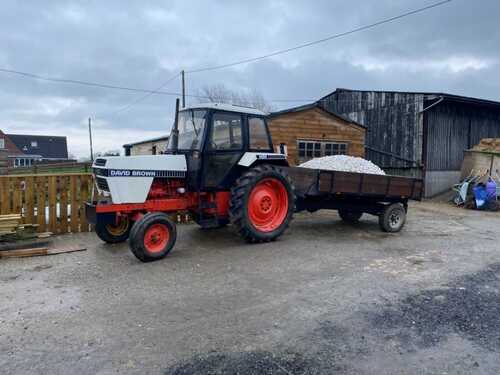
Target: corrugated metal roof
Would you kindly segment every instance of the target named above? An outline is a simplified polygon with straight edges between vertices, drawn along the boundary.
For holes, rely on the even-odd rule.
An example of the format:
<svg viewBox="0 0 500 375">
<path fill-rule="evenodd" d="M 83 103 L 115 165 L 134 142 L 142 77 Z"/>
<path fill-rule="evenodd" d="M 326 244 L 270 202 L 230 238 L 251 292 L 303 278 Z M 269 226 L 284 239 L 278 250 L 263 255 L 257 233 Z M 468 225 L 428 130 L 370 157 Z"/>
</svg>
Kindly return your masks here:
<svg viewBox="0 0 500 375">
<path fill-rule="evenodd" d="M 321 101 L 337 93 L 342 92 L 358 92 L 367 93 L 371 92 L 378 93 L 405 94 L 423 95 L 436 98 L 443 97 L 444 99 L 459 102 L 481 105 L 500 107 L 500 102 L 491 100 L 472 97 L 458 95 L 441 92 L 428 92 L 406 91 L 375 90 L 361 90 L 342 88 L 337 88 L 337 89 L 319 99 L 318 101 Z"/>
</svg>

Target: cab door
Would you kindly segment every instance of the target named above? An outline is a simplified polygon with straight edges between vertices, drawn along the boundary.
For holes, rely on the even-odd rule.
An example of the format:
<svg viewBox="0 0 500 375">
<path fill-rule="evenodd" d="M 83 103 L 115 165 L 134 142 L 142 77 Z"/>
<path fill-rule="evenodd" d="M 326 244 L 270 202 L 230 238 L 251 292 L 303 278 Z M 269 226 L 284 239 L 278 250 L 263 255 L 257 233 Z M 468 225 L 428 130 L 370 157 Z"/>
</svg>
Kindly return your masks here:
<svg viewBox="0 0 500 375">
<path fill-rule="evenodd" d="M 203 181 L 204 188 L 208 190 L 227 190 L 232 183 L 231 178 L 231 173 L 237 165 L 244 152 L 246 139 L 244 129 L 245 116 L 239 113 L 215 111 L 212 116 L 209 132 L 205 146 L 205 151 Z"/>
</svg>

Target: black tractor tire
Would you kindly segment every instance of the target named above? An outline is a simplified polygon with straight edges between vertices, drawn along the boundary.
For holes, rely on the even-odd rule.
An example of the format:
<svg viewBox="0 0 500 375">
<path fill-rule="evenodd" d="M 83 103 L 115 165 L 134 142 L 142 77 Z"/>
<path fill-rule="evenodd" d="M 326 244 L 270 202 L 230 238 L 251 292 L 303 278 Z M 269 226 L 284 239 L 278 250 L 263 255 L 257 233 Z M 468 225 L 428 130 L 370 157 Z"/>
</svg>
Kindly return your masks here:
<svg viewBox="0 0 500 375">
<path fill-rule="evenodd" d="M 360 219 L 362 217 L 363 213 L 358 211 L 354 211 L 342 209 L 339 209 L 338 212 L 339 215 L 342 220 L 347 223 L 353 224 L 357 223 Z"/>
<path fill-rule="evenodd" d="M 395 233 L 400 231 L 403 227 L 405 223 L 406 219 L 406 212 L 405 208 L 402 204 L 398 203 L 393 203 L 385 207 L 382 213 L 379 217 L 379 225 L 383 232 Z"/>
<path fill-rule="evenodd" d="M 113 244 L 125 242 L 129 237 L 133 223 L 128 217 L 123 217 L 121 222 L 118 225 L 110 224 L 97 223 L 95 226 L 95 231 L 98 237 L 103 241 L 110 244 Z"/>
<path fill-rule="evenodd" d="M 250 243 L 271 242 L 282 235 L 292 220 L 295 206 L 295 196 L 293 184 L 287 173 L 276 165 L 262 164 L 248 170 L 237 180 L 231 190 L 229 214 L 231 224 L 242 238 Z"/>
<path fill-rule="evenodd" d="M 129 244 L 132 252 L 141 262 L 149 262 L 158 260 L 164 258 L 172 249 L 175 244 L 177 235 L 175 223 L 171 221 L 167 214 L 157 213 L 148 213 L 135 223 L 130 234 L 130 239 Z"/>
</svg>

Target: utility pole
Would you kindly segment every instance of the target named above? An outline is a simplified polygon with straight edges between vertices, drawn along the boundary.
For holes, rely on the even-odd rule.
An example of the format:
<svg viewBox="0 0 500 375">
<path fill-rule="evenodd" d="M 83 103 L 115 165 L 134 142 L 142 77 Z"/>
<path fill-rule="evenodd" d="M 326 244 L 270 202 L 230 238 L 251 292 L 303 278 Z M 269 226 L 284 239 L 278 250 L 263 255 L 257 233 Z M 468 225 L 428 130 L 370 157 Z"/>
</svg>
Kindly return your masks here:
<svg viewBox="0 0 500 375">
<path fill-rule="evenodd" d="M 94 160 L 93 153 L 93 149 L 92 134 L 91 119 L 89 116 L 88 121 L 89 138 L 90 142 L 90 157 L 92 164 Z"/>
<path fill-rule="evenodd" d="M 185 74 L 184 70 L 181 71 L 181 75 L 182 93 L 182 107 L 185 108 Z"/>
</svg>

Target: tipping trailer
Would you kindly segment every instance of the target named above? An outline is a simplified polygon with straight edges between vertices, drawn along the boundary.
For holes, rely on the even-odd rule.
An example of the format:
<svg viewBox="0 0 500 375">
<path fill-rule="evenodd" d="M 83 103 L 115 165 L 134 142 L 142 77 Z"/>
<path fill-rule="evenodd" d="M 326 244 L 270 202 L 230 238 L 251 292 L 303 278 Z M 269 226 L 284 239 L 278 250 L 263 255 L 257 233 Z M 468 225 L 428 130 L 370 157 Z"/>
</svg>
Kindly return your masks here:
<svg viewBox="0 0 500 375">
<path fill-rule="evenodd" d="M 422 180 L 412 178 L 308 169 L 289 166 L 285 155 L 275 153 L 265 114 L 256 109 L 220 104 L 199 105 L 179 110 L 177 101 L 176 119 L 166 155 L 158 155 L 97 158 L 93 165 L 96 193 L 86 207 L 88 221 L 95 225 L 96 234 L 105 242 L 116 243 L 129 240 L 130 249 L 137 258 L 145 262 L 161 259 L 171 251 L 176 241 L 176 225 L 168 216 L 181 210 L 188 211 L 195 222 L 204 228 L 217 228 L 231 223 L 242 238 L 251 243 L 273 241 L 286 231 L 295 211 L 327 209 L 338 210 L 340 217 L 347 222 L 357 222 L 364 212 L 378 216 L 382 231 L 397 232 L 404 226 L 409 199 L 420 200 L 422 195 Z"/>
</svg>

